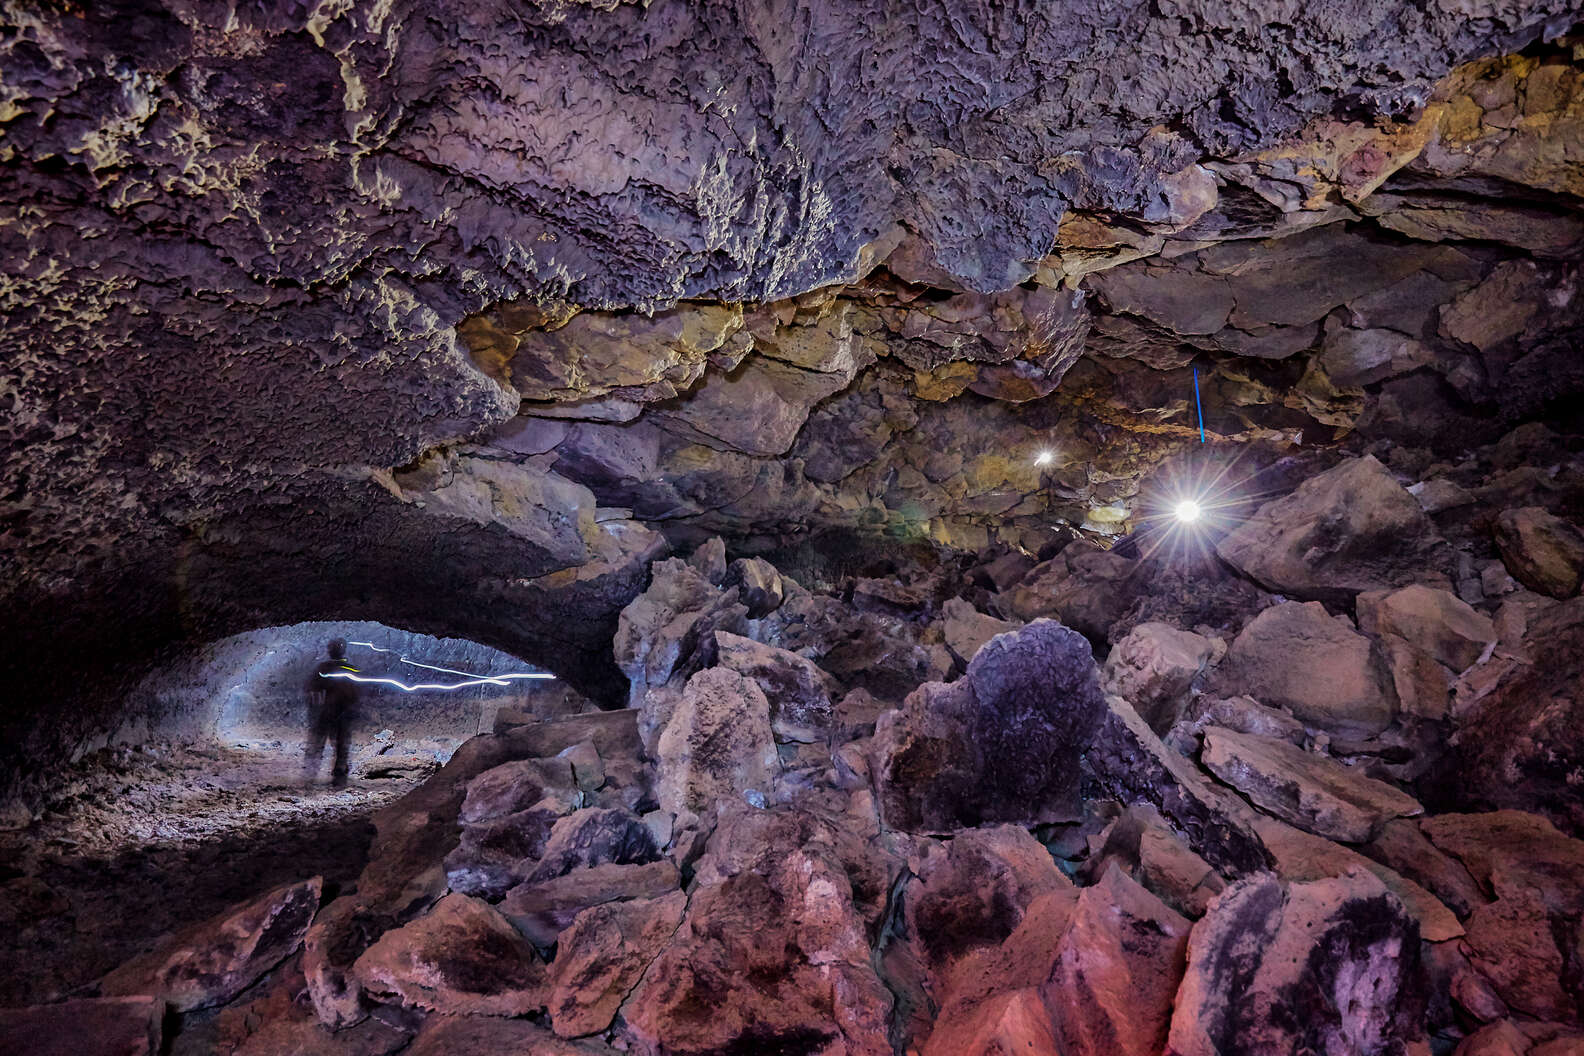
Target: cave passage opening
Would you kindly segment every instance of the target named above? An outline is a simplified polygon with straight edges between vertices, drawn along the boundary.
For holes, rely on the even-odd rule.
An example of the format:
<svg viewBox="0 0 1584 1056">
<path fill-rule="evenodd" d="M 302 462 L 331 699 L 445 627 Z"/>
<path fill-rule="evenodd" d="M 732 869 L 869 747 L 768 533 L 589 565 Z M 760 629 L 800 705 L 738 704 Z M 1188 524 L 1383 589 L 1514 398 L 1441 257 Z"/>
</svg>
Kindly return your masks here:
<svg viewBox="0 0 1584 1056">
<path fill-rule="evenodd" d="M 374 816 L 444 764 L 464 740 L 502 724 L 570 714 L 594 707 L 566 683 L 552 677 L 505 679 L 492 676 L 543 672 L 512 655 L 465 639 L 433 637 L 369 621 L 312 621 L 260 628 L 196 646 L 152 672 L 124 696 L 119 726 L 80 748 L 74 759 L 53 771 L 27 817 L 11 817 L 0 830 L 0 934 L 0 961 L 30 965 L 30 971 L 8 973 L 0 990 L 0 1007 L 56 1000 L 84 992 L 107 970 L 151 948 L 161 939 L 275 886 L 319 874 L 330 894 L 357 878 L 375 834 Z M 303 764 L 309 726 L 308 681 L 333 638 L 343 638 L 362 673 L 389 681 L 363 684 L 351 730 L 351 779 L 344 788 L 328 782 L 329 758 L 312 777 Z M 454 690 L 405 691 L 394 685 L 468 683 Z"/>
</svg>

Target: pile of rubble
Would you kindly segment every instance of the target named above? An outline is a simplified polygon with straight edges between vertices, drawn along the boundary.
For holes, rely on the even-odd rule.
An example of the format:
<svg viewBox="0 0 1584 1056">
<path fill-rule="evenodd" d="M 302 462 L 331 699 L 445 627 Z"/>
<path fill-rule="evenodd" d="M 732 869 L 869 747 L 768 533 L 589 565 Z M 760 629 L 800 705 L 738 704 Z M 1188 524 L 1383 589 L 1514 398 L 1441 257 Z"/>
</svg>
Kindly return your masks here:
<svg viewBox="0 0 1584 1056">
<path fill-rule="evenodd" d="M 843 594 L 813 594 L 758 557 L 729 561 L 719 540 L 653 565 L 648 589 L 624 610 L 613 648 L 632 689 L 629 709 L 512 725 L 466 742 L 428 781 L 382 811 L 366 870 L 324 906 L 317 878 L 278 888 L 109 973 L 90 998 L 0 1014 L 0 1036 L 127 1038 L 123 1050 L 183 1053 L 644 1054 L 1120 1054 L 1353 1053 L 1559 1056 L 1584 1050 L 1584 722 L 1584 534 L 1541 504 L 1461 486 L 1455 466 L 1408 489 L 1374 457 L 1348 459 L 1264 506 L 1218 541 L 1219 561 L 1185 591 L 1159 586 L 1156 563 L 1074 543 L 1044 562 L 1000 553 L 968 569 L 851 582 Z"/>
</svg>

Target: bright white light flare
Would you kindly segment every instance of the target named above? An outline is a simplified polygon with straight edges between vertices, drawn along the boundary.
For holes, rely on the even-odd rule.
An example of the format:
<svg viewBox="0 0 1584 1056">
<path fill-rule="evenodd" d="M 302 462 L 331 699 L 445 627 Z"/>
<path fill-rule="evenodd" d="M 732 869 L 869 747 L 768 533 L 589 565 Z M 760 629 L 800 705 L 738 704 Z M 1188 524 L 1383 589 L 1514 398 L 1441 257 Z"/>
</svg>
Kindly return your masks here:
<svg viewBox="0 0 1584 1056">
<path fill-rule="evenodd" d="M 1175 505 L 1174 514 L 1178 521 L 1185 524 L 1191 524 L 1197 522 L 1203 513 L 1197 500 L 1185 499 Z"/>
<path fill-rule="evenodd" d="M 1045 450 L 1038 453 L 1034 461 L 1036 466 L 1043 466 L 1051 464 L 1054 458 L 1053 451 Z"/>
</svg>

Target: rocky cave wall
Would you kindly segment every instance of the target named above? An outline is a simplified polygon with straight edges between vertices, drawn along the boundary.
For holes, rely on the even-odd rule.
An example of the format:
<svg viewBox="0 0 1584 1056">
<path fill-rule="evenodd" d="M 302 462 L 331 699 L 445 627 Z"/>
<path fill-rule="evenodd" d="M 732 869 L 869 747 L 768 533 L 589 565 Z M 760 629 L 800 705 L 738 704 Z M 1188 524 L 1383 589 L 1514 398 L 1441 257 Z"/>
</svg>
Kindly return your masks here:
<svg viewBox="0 0 1584 1056">
<path fill-rule="evenodd" d="M 1199 368 L 1212 444 L 1261 465 L 1338 441 L 1410 469 L 1528 419 L 1565 413 L 1577 392 L 1584 71 L 1566 2 L 1444 8 L 1405 3 L 1270 14 L 1259 5 L 680 4 L 278 5 L 237 10 L 196 2 L 0 6 L 0 330 L 6 350 L 0 424 L 0 666 L 17 690 L 5 710 L 0 771 L 12 776 L 113 726 L 122 688 L 179 644 L 302 619 L 366 619 L 475 640 L 549 666 L 608 704 L 627 694 L 609 653 L 617 617 L 667 546 L 721 533 L 746 550 L 837 527 L 972 548 L 996 542 L 1038 550 L 1058 523 L 1113 536 L 1137 522 L 1154 472 L 1195 439 L 1190 370 Z"/>
</svg>

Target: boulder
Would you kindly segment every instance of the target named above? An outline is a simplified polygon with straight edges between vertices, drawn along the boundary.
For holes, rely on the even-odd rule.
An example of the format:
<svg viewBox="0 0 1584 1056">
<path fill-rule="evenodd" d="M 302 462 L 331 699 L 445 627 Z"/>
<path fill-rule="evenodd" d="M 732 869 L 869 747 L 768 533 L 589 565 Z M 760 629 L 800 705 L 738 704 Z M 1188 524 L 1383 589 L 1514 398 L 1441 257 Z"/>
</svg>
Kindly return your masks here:
<svg viewBox="0 0 1584 1056">
<path fill-rule="evenodd" d="M 722 586 L 727 573 L 726 545 L 720 536 L 713 536 L 698 546 L 686 560 L 687 564 L 698 572 L 713 585 Z"/>
<path fill-rule="evenodd" d="M 574 782 L 578 790 L 586 794 L 597 792 L 606 782 L 606 769 L 597 749 L 592 741 L 583 741 L 556 754 L 557 758 L 566 760 L 571 766 Z"/>
<path fill-rule="evenodd" d="M 1531 1051 L 1532 1041 L 1512 1021 L 1504 1019 L 1488 1024 L 1464 1038 L 1454 1051 L 1453 1056 L 1524 1056 Z"/>
<path fill-rule="evenodd" d="M 1125 698 L 1155 731 L 1162 734 L 1176 719 L 1179 704 L 1195 680 L 1216 655 L 1216 643 L 1200 635 L 1157 622 L 1146 622 L 1136 626 L 1113 647 L 1104 665 L 1102 684 L 1106 692 Z"/>
<path fill-rule="evenodd" d="M 1443 545 L 1419 503 L 1373 455 L 1344 462 L 1303 482 L 1293 493 L 1262 505 L 1250 518 L 1223 537 L 1216 547 L 1222 559 L 1271 590 L 1289 596 L 1344 604 L 1360 591 L 1397 587 L 1417 579 L 1441 560 L 1436 548 Z"/>
<path fill-rule="evenodd" d="M 975 949 L 959 961 L 945 984 L 941 997 L 946 1003 L 933 1023 L 929 1022 L 927 1001 L 912 1024 L 902 1023 L 902 1039 L 923 1043 L 922 1056 L 958 1056 L 961 1052 L 998 1056 L 1008 1053 L 1030 1053 L 1039 1056 L 1057 1056 L 1061 1053 L 1050 1011 L 1040 993 L 1040 986 L 1050 977 L 1056 954 L 1078 899 L 1078 891 L 1067 885 L 1040 896 L 1028 904 L 1020 922 L 1004 942 Z M 898 994 L 899 1012 L 906 1008 L 908 999 L 923 1000 L 922 989 L 914 996 L 893 970 L 896 965 L 888 958 L 887 979 Z"/>
<path fill-rule="evenodd" d="M 1423 887 L 1395 871 L 1343 845 L 1305 832 L 1272 818 L 1255 819 L 1254 827 L 1275 859 L 1277 872 L 1285 881 L 1309 881 L 1345 875 L 1350 869 L 1367 869 L 1380 879 L 1418 923 L 1421 938 L 1428 942 L 1443 942 L 1463 936 L 1464 929 L 1451 909 Z"/>
<path fill-rule="evenodd" d="M 1089 644 L 1081 635 L 1050 620 L 1039 620 L 1014 633 L 999 636 L 979 650 L 963 678 L 954 684 L 926 683 L 909 696 L 901 709 L 883 714 L 877 722 L 873 751 L 875 791 L 884 824 L 904 832 L 941 833 L 997 821 L 1032 824 L 1076 818 L 1081 757 L 1105 709 Z"/>
<path fill-rule="evenodd" d="M 1387 633 L 1379 637 L 1380 648 L 1390 673 L 1391 682 L 1401 715 L 1434 722 L 1447 718 L 1451 699 L 1452 673 L 1431 654 L 1395 634 Z"/>
<path fill-rule="evenodd" d="M 1557 598 L 1568 598 L 1579 592 L 1581 578 L 1584 574 L 1584 536 L 1575 526 L 1540 507 L 1526 507 L 1505 511 L 1496 519 L 1495 540 L 1503 562 L 1514 578 L 1535 591 Z"/>
<path fill-rule="evenodd" d="M 511 889 L 499 905 L 500 912 L 525 936 L 538 947 L 548 948 L 556 942 L 559 934 L 573 923 L 579 914 L 591 907 L 628 900 L 661 898 L 679 889 L 682 883 L 677 866 L 668 860 L 640 864 L 604 864 L 576 870 L 552 879 L 523 883 Z"/>
<path fill-rule="evenodd" d="M 1108 869 L 1118 867 L 1179 913 L 1194 919 L 1202 916 L 1210 901 L 1227 886 L 1219 873 L 1166 824 L 1155 807 L 1148 804 L 1136 804 L 1126 808 L 1110 826 L 1084 866 L 1084 874 L 1092 879 L 1103 877 Z"/>
<path fill-rule="evenodd" d="M 1337 733 L 1362 737 L 1380 732 L 1391 723 L 1396 707 L 1389 671 L 1380 652 L 1365 635 L 1358 634 L 1344 617 L 1331 617 L 1319 602 L 1286 602 L 1266 608 L 1234 639 L 1225 661 L 1216 671 L 1213 687 L 1228 696 L 1245 693 L 1266 704 L 1288 709 L 1304 723 Z"/>
<path fill-rule="evenodd" d="M 951 1001 L 956 968 L 974 952 L 998 947 L 1012 934 L 1033 901 L 1047 894 L 1072 890 L 1072 884 L 1057 868 L 1049 852 L 1024 829 L 1014 824 L 965 830 L 946 843 L 924 842 L 908 865 L 913 878 L 902 892 L 898 942 L 886 954 L 887 973 L 901 979 L 915 980 L 927 1007 L 943 1007 Z"/>
<path fill-rule="evenodd" d="M 80 999 L 26 1008 L 0 1009 L 0 1052 L 31 1056 L 155 1056 L 162 1052 L 162 1027 L 165 1009 L 164 1001 L 153 995 Z"/>
<path fill-rule="evenodd" d="M 986 642 L 1000 634 L 1016 631 L 1020 625 L 980 613 L 968 600 L 960 598 L 948 599 L 942 606 L 940 626 L 942 635 L 947 647 L 959 662 L 966 665 Z"/>
<path fill-rule="evenodd" d="M 680 559 L 673 558 L 653 563 L 649 588 L 621 610 L 613 646 L 616 662 L 629 681 L 629 703 L 638 708 L 649 686 L 662 686 L 674 677 L 684 678 L 708 662 L 710 657 L 694 655 L 702 648 L 713 649 L 715 629 L 746 633 L 747 606 L 741 603 L 737 590 L 722 591 L 699 571 Z M 645 744 L 651 744 L 650 734 L 645 733 Z"/>
<path fill-rule="evenodd" d="M 580 798 L 569 762 L 563 758 L 515 760 L 487 770 L 468 783 L 467 792 L 460 809 L 459 820 L 465 824 L 483 822 L 536 807 L 560 814 L 577 807 Z"/>
<path fill-rule="evenodd" d="M 838 692 L 834 681 L 809 660 L 792 652 L 723 631 L 716 633 L 718 664 L 753 680 L 760 687 L 770 704 L 772 730 L 776 740 L 807 743 L 822 742 L 828 738 L 835 721 L 832 694 Z"/>
<path fill-rule="evenodd" d="M 1287 884 L 1268 874 L 1241 879 L 1219 896 L 1190 934 L 1187 969 L 1176 999 L 1166 1050 L 1176 1056 L 1267 1056 L 1271 1054 L 1346 1053 L 1350 1056 L 1398 1056 L 1420 1036 L 1423 1005 L 1418 925 L 1377 877 L 1362 868 L 1337 878 Z"/>
<path fill-rule="evenodd" d="M 1402 818 L 1388 821 L 1374 839 L 1357 849 L 1365 855 L 1420 885 L 1432 893 L 1461 919 L 1489 900 L 1467 869 L 1456 859 L 1438 848 L 1423 834 L 1421 819 Z"/>
<path fill-rule="evenodd" d="M 1366 633 L 1398 636 L 1455 672 L 1460 672 L 1474 664 L 1498 638 L 1491 620 L 1449 592 L 1420 585 L 1412 585 L 1393 592 L 1365 592 L 1356 600 L 1360 629 Z"/>
<path fill-rule="evenodd" d="M 622 1034 L 631 1051 L 646 1056 L 680 1053 L 839 1052 L 854 1056 L 891 1056 L 888 1028 L 892 997 L 873 970 L 866 925 L 854 902 L 854 890 L 830 826 L 803 811 L 783 807 L 763 812 L 737 803 L 729 807 L 696 872 L 696 884 L 683 922 L 622 1008 Z"/>
<path fill-rule="evenodd" d="M 574 870 L 609 864 L 635 865 L 658 861 L 662 856 L 651 829 L 635 814 L 619 808 L 584 808 L 557 820 L 546 840 L 538 862 L 526 873 L 525 882 L 536 883 L 562 876 Z"/>
<path fill-rule="evenodd" d="M 1133 580 L 1140 563 L 1111 551 L 1098 549 L 1086 543 L 1072 543 L 1054 558 L 1033 568 L 1021 582 L 1000 595 L 998 607 L 1003 616 L 1024 621 L 1053 617 L 1095 641 L 1105 641 L 1110 629 L 1134 602 Z"/>
<path fill-rule="evenodd" d="M 1157 1056 L 1166 1041 L 1173 1001 L 1185 967 L 1190 923 L 1113 865 L 1095 884 L 1082 890 L 1058 949 L 1052 972 L 1040 990 L 1062 1043 L 1057 1051 L 1072 1056 Z"/>
<path fill-rule="evenodd" d="M 1584 683 L 1584 597 L 1551 606 L 1531 618 L 1521 646 L 1529 662 L 1511 662 L 1504 668 L 1488 664 L 1474 670 L 1492 668 L 1491 677 L 1452 739 L 1452 761 L 1438 769 L 1430 799 L 1465 809 L 1514 808 L 1542 814 L 1567 833 L 1584 838 L 1584 785 L 1578 778 L 1584 771 L 1584 696 L 1578 688 Z"/>
<path fill-rule="evenodd" d="M 1459 859 L 1481 885 L 1495 896 L 1495 901 L 1477 906 L 1465 922 L 1470 960 L 1511 1008 L 1540 1019 L 1579 1022 L 1584 1003 L 1584 982 L 1577 968 L 1584 940 L 1584 842 L 1567 837 L 1542 817 L 1505 809 L 1483 814 L 1447 814 L 1425 819 L 1420 826 L 1435 846 Z"/>
<path fill-rule="evenodd" d="M 726 571 L 722 584 L 727 589 L 736 588 L 741 601 L 747 608 L 747 616 L 751 619 L 761 619 L 777 609 L 781 605 L 785 595 L 785 586 L 778 570 L 763 558 L 746 558 L 734 560 Z"/>
<path fill-rule="evenodd" d="M 681 890 L 676 890 L 660 898 L 605 903 L 583 910 L 556 940 L 557 953 L 550 975 L 549 1013 L 555 1033 L 566 1038 L 596 1034 L 610 1026 L 619 1008 L 662 947 L 671 939 L 680 923 L 689 898 Z"/>
<path fill-rule="evenodd" d="M 1191 849 L 1228 877 L 1270 868 L 1271 858 L 1245 819 L 1253 812 L 1234 795 L 1215 786 L 1194 764 L 1162 742 L 1125 700 L 1114 696 L 1107 698 L 1107 712 L 1085 756 L 1085 768 L 1097 793 L 1127 804 L 1148 804 L 1160 812 L 1185 838 Z"/>
<path fill-rule="evenodd" d="M 553 828 L 562 815 L 559 810 L 538 807 L 464 827 L 458 846 L 444 858 L 446 880 L 451 890 L 494 900 L 519 881 L 540 856 Z"/>
<path fill-rule="evenodd" d="M 1203 729 L 1212 726 L 1283 740 L 1299 746 L 1307 742 L 1309 735 L 1303 724 L 1289 712 L 1264 705 L 1250 696 L 1222 697 L 1200 695 L 1193 700 L 1180 720 L 1166 736 L 1166 742 L 1186 754 L 1196 754 Z"/>
<path fill-rule="evenodd" d="M 1205 730 L 1201 762 L 1216 776 L 1239 790 L 1260 808 L 1308 832 L 1344 842 L 1361 843 L 1372 839 L 1389 819 L 1424 813 L 1422 805 L 1410 796 L 1324 756 L 1309 752 L 1283 741 L 1211 727 Z"/>
<path fill-rule="evenodd" d="M 363 990 L 376 1000 L 394 998 L 403 1005 L 446 1014 L 520 1016 L 543 1009 L 547 992 L 545 968 L 532 945 L 499 912 L 481 900 L 462 894 L 450 894 L 441 899 L 427 914 L 399 928 L 387 931 L 358 958 L 353 971 Z"/>
<path fill-rule="evenodd" d="M 762 805 L 780 768 L 772 732 L 768 699 L 757 683 L 727 668 L 709 668 L 690 677 L 671 714 L 660 729 L 655 748 L 656 767 L 655 794 L 661 808 L 674 814 L 707 812 L 722 800 L 754 795 Z"/>
<path fill-rule="evenodd" d="M 615 1056 L 616 1051 L 605 1045 L 590 1041 L 571 1041 L 558 1037 L 543 1027 L 525 1020 L 490 1018 L 474 1016 L 431 1016 L 424 1023 L 402 1056 L 500 1056 L 506 1052 L 528 1056 Z"/>
<path fill-rule="evenodd" d="M 319 908 L 322 880 L 318 878 L 279 887 L 181 932 L 154 951 L 122 965 L 99 981 L 100 993 L 106 996 L 148 995 L 159 999 L 175 1011 L 185 1012 L 227 1002 L 256 981 L 262 975 L 299 948 Z"/>
</svg>

